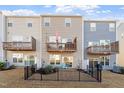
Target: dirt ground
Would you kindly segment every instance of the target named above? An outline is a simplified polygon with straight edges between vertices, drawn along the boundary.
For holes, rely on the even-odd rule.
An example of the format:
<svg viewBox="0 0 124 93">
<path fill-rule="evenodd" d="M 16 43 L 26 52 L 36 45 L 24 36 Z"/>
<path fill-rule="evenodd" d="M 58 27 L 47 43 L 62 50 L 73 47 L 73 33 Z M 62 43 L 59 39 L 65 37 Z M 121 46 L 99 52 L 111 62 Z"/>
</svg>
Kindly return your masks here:
<svg viewBox="0 0 124 93">
<path fill-rule="evenodd" d="M 91 77 L 87 77 L 84 74 L 84 77 L 82 76 L 85 80 L 87 79 L 87 81 L 81 81 L 82 82 L 76 81 L 46 81 L 48 80 L 44 81 L 40 81 L 40 79 L 36 79 L 24 80 L 23 75 L 23 69 L 21 68 L 17 68 L 17 69 L 2 71 L 0 71 L 0 87 L 3 88 L 9 88 L 7 87 L 12 88 L 123 88 L 124 86 L 124 75 L 113 73 L 109 71 L 104 71 L 103 74 L 103 78 L 102 83 L 94 82 L 90 81 Z M 35 75 L 38 76 L 38 75 L 39 74 Z M 84 78 L 86 77 L 86 79 Z M 89 82 L 88 80 L 89 78 Z"/>
</svg>

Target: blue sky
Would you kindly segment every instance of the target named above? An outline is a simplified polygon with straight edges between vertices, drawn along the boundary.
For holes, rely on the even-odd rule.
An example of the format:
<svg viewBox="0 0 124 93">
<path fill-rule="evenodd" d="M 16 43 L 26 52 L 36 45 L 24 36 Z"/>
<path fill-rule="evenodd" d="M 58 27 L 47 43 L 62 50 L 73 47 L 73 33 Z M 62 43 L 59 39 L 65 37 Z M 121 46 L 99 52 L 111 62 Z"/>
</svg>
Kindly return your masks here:
<svg viewBox="0 0 124 93">
<path fill-rule="evenodd" d="M 76 15 L 81 15 L 86 19 L 124 19 L 124 6 L 122 5 L 81 5 L 83 6 L 79 5 L 57 5 L 59 6 L 55 5 L 23 5 L 25 6 L 21 5 L 19 5 L 13 6 L 15 5 L 10 5 L 4 6 L 6 5 L 1 5 L 0 7 L 0 11 L 4 11 L 2 12 L 6 15 L 31 15 L 48 14 L 62 14 L 69 15 L 67 14 L 71 15 L 69 14 Z"/>
</svg>

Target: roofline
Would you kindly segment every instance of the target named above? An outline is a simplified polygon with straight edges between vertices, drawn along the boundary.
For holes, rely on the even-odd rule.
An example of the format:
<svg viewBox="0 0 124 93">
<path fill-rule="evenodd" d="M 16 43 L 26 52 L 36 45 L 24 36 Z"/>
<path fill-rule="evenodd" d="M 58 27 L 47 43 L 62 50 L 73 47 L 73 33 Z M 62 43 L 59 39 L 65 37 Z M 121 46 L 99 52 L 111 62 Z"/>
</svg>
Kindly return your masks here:
<svg viewBox="0 0 124 93">
<path fill-rule="evenodd" d="M 103 22 L 104 21 L 105 22 L 114 21 L 115 22 L 119 20 L 111 19 L 84 19 L 84 21 L 90 21 Z"/>
<path fill-rule="evenodd" d="M 42 17 L 47 16 L 60 17 L 83 17 L 80 15 L 67 15 L 61 14 L 63 15 L 57 14 L 44 14 L 40 15 L 41 17 L 44 16 Z"/>
<path fill-rule="evenodd" d="M 24 16 L 12 15 L 5 15 L 5 17 L 15 18 L 13 17 L 22 18 L 27 18 L 31 17 L 29 18 L 40 17 L 81 17 L 83 16 L 75 15 L 51 15 L 53 14 L 49 15 L 50 14 L 46 15 L 42 15 L 32 16 Z"/>
<path fill-rule="evenodd" d="M 37 15 L 39 16 L 22 16 L 10 15 L 11 16 L 6 16 L 4 17 L 15 18 L 37 18 L 41 16 Z"/>
</svg>

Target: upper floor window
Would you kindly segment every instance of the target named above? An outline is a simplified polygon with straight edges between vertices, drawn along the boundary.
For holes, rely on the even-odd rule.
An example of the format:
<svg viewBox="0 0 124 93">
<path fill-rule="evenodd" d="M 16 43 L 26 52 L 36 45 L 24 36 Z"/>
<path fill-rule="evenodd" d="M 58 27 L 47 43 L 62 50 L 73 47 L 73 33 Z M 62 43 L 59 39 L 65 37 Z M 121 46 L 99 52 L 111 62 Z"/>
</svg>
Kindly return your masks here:
<svg viewBox="0 0 124 93">
<path fill-rule="evenodd" d="M 58 37 L 54 36 L 49 36 L 49 42 L 52 43 L 61 42 L 61 37 L 59 35 Z"/>
<path fill-rule="evenodd" d="M 27 25 L 28 27 L 32 27 L 32 23 L 28 23 Z"/>
<path fill-rule="evenodd" d="M 110 40 L 100 40 L 100 45 L 109 45 L 110 44 Z"/>
<path fill-rule="evenodd" d="M 50 25 L 50 18 L 49 17 L 45 17 L 43 21 L 44 21 L 44 25 L 45 27 L 49 27 Z"/>
<path fill-rule="evenodd" d="M 115 30 L 115 24 L 113 23 L 109 23 L 109 30 L 110 32 L 114 32 Z"/>
<path fill-rule="evenodd" d="M 90 31 L 96 31 L 96 23 L 90 23 Z"/>
<path fill-rule="evenodd" d="M 99 46 L 99 42 L 95 41 L 91 42 L 88 42 L 88 46 Z"/>
<path fill-rule="evenodd" d="M 21 42 L 23 41 L 23 36 L 12 36 L 12 41 L 14 42 L 18 42 L 16 41 Z"/>
<path fill-rule="evenodd" d="M 12 23 L 8 23 L 8 27 L 12 27 L 14 25 Z"/>
<path fill-rule="evenodd" d="M 71 25 L 71 18 L 65 18 L 65 25 L 66 27 L 70 27 Z"/>
</svg>

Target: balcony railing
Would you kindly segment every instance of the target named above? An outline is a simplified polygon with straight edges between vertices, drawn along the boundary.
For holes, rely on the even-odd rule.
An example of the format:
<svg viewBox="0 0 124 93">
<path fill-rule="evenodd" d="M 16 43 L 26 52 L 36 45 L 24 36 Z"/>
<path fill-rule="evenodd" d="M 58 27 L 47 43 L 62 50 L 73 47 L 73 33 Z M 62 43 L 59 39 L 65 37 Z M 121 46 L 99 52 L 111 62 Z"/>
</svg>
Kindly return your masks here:
<svg viewBox="0 0 124 93">
<path fill-rule="evenodd" d="M 87 54 L 92 55 L 109 55 L 117 53 L 119 53 L 119 43 L 118 42 L 114 42 L 109 45 L 105 45 L 95 46 L 91 46 L 87 48 Z"/>
<path fill-rule="evenodd" d="M 3 42 L 3 48 L 4 50 L 13 51 L 35 51 L 36 49 L 36 41 L 32 36 L 31 41 L 32 42 Z"/>
<path fill-rule="evenodd" d="M 76 40 L 75 38 L 74 42 L 62 43 L 47 43 L 47 51 L 50 52 L 75 52 L 77 48 L 76 44 Z"/>
</svg>

